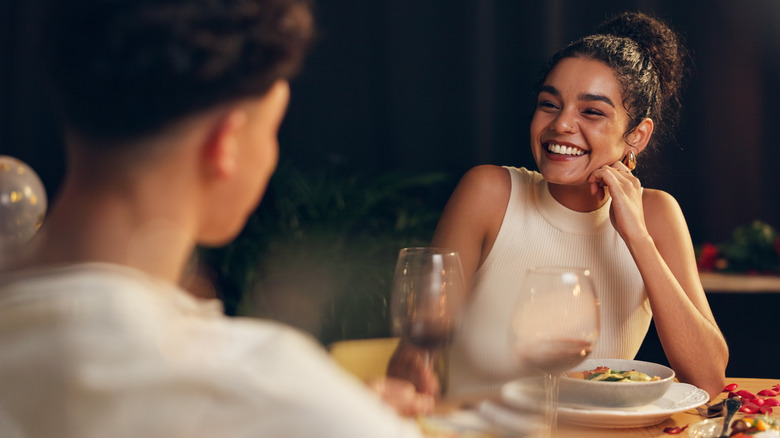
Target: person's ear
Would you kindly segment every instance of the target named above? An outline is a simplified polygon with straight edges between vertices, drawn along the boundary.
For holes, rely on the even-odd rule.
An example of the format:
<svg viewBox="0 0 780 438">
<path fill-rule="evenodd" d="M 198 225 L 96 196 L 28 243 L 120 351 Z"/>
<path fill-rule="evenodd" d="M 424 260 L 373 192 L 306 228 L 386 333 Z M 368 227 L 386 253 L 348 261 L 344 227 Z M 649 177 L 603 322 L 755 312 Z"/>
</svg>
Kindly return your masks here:
<svg viewBox="0 0 780 438">
<path fill-rule="evenodd" d="M 247 120 L 247 116 L 244 110 L 238 109 L 233 109 L 215 121 L 210 137 L 209 135 L 203 150 L 204 165 L 205 164 L 209 174 L 221 178 L 232 175 L 235 171 L 238 163 L 239 145 L 242 129 L 246 126 Z"/>
<path fill-rule="evenodd" d="M 627 144 L 635 149 L 638 155 L 648 144 L 654 129 L 654 123 L 652 119 L 648 118 L 644 118 L 626 137 Z"/>
</svg>

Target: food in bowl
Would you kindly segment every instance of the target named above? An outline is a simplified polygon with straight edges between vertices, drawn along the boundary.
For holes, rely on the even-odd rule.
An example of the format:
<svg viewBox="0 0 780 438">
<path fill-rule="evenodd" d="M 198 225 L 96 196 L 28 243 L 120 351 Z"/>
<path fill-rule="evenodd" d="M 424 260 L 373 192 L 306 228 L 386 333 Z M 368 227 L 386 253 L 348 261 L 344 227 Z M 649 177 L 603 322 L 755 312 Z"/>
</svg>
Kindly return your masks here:
<svg viewBox="0 0 780 438">
<path fill-rule="evenodd" d="M 587 359 L 577 367 L 570 370 L 560 379 L 559 399 L 562 404 L 577 405 L 592 407 L 625 408 L 642 406 L 650 404 L 661 398 L 669 389 L 673 382 L 675 374 L 672 369 L 663 365 L 644 361 L 617 359 Z M 566 375 L 578 376 L 582 373 L 590 373 L 598 369 L 621 370 L 632 371 L 639 374 L 631 374 L 638 378 L 641 374 L 648 376 L 649 380 L 637 380 L 625 379 L 619 382 L 612 380 L 599 380 L 571 377 Z"/>
<path fill-rule="evenodd" d="M 780 420 L 764 416 L 758 416 L 754 417 L 744 417 L 733 421 L 728 432 L 729 438 L 780 438 Z M 723 418 L 715 418 L 702 421 L 692 425 L 688 429 L 689 436 L 693 438 L 719 438 L 723 423 Z"/>
<path fill-rule="evenodd" d="M 729 437 L 736 437 L 749 436 L 756 437 L 761 436 L 772 437 L 776 437 L 780 438 L 780 421 L 766 416 L 762 416 L 758 417 L 746 417 L 736 420 L 731 424 Z"/>
<path fill-rule="evenodd" d="M 564 374 L 567 377 L 586 380 L 612 382 L 624 382 L 653 381 L 660 380 L 660 376 L 651 376 L 633 369 L 621 371 L 617 371 L 605 366 L 600 366 L 591 370 L 579 371 L 570 371 Z"/>
</svg>

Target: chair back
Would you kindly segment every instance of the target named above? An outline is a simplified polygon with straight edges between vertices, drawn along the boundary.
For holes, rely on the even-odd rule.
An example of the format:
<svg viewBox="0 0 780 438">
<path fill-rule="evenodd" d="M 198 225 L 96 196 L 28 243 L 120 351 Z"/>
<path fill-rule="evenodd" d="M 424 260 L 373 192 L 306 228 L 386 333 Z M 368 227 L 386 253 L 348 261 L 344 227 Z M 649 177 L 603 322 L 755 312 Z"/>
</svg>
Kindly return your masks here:
<svg viewBox="0 0 780 438">
<path fill-rule="evenodd" d="M 330 345 L 328 349 L 332 358 L 349 372 L 364 381 L 385 375 L 389 361 L 399 342 L 399 338 L 374 338 L 370 339 L 364 339 L 337 341 Z"/>
</svg>

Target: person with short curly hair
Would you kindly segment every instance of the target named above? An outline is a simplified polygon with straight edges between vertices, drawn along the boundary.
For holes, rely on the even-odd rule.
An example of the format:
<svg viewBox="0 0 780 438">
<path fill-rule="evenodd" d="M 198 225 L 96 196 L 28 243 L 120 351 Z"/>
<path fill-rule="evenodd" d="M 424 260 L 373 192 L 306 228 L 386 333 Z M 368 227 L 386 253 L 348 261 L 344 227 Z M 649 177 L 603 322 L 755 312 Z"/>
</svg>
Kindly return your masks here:
<svg viewBox="0 0 780 438">
<path fill-rule="evenodd" d="M 221 245 L 237 235 L 262 196 L 279 158 L 277 134 L 290 96 L 289 80 L 300 66 L 314 32 L 311 6 L 299 0 L 53 0 L 43 40 L 48 77 L 56 108 L 63 122 L 68 162 L 65 180 L 40 232 L 0 275 L 0 437 L 271 437 L 308 438 L 421 437 L 416 423 L 403 419 L 364 384 L 340 369 L 316 340 L 289 327 L 269 320 L 226 317 L 218 301 L 198 299 L 179 286 L 195 245 Z M 411 396 L 401 408 L 430 409 L 409 385 Z M 391 380 L 375 388 L 394 402 Z"/>
</svg>

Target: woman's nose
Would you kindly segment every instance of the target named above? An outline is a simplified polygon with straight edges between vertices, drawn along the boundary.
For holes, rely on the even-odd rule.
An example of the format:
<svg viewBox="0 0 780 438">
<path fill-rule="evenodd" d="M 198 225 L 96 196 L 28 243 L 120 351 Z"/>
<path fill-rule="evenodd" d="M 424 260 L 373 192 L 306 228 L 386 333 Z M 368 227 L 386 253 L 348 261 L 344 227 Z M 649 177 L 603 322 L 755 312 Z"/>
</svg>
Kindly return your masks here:
<svg viewBox="0 0 780 438">
<path fill-rule="evenodd" d="M 572 133 L 576 132 L 576 123 L 572 115 L 567 111 L 561 111 L 552 121 L 550 127 L 553 130 L 560 133 Z"/>
</svg>

